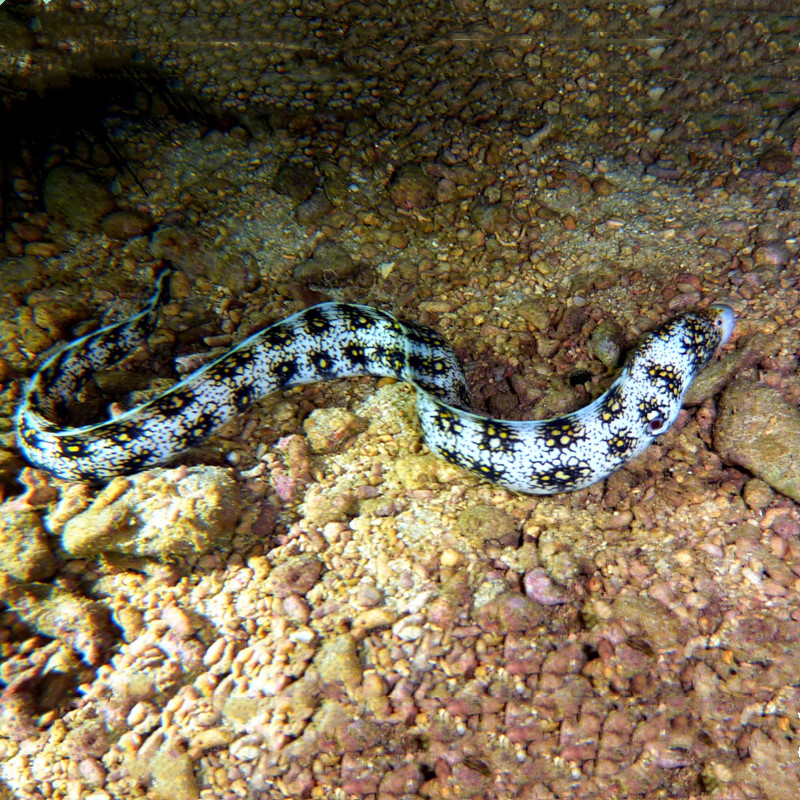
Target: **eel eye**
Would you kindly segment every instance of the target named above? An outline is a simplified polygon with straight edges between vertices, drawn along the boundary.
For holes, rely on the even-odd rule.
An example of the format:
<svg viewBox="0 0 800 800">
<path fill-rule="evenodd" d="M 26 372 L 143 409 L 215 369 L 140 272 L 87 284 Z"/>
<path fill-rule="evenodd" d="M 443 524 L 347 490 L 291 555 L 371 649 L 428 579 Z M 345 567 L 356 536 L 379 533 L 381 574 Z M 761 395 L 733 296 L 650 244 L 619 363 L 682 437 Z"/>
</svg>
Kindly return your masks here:
<svg viewBox="0 0 800 800">
<path fill-rule="evenodd" d="M 656 434 L 663 430 L 665 423 L 665 418 L 659 415 L 647 421 L 647 425 L 648 429 L 651 434 Z"/>
</svg>

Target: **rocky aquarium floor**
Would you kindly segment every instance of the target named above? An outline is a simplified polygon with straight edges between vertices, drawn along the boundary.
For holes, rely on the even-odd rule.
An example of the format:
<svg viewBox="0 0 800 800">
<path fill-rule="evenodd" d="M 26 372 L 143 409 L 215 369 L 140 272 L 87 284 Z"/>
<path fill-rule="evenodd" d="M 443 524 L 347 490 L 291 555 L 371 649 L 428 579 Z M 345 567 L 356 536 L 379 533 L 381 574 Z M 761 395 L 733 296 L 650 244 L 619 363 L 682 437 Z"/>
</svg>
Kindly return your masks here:
<svg viewBox="0 0 800 800">
<path fill-rule="evenodd" d="M 800 213 L 800 117 L 776 101 L 750 117 L 711 113 L 692 102 L 706 84 L 654 108 L 669 86 L 631 79 L 629 101 L 621 99 L 629 77 L 610 53 L 593 67 L 611 83 L 576 77 L 537 54 L 543 74 L 562 77 L 560 94 L 473 80 L 452 62 L 445 80 L 433 80 L 414 62 L 388 102 L 385 76 L 330 90 L 339 101 L 352 89 L 359 113 L 304 114 L 292 94 L 279 118 L 246 114 L 247 73 L 218 118 L 178 118 L 167 97 L 141 90 L 132 107 L 107 110 L 100 138 L 82 132 L 49 146 L 44 180 L 12 159 L 8 230 L 0 247 L 0 691 L 0 798 L 83 800 L 227 798 L 425 799 L 682 798 L 795 800 L 800 779 L 800 411 Z M 370 304 L 437 328 L 464 360 L 478 411 L 505 418 L 545 418 L 578 408 L 605 391 L 624 351 L 645 331 L 686 308 L 728 302 L 739 316 L 734 337 L 693 386 L 678 422 L 651 448 L 605 482 L 573 494 L 528 498 L 485 483 L 430 455 L 422 441 L 410 385 L 365 379 L 308 386 L 265 398 L 175 465 L 93 487 L 61 482 L 24 465 L 14 445 L 13 414 L 26 378 L 47 348 L 139 309 L 165 259 L 176 268 L 157 334 L 119 368 L 101 373 L 72 422 L 102 417 L 109 401 L 135 403 L 261 327 L 321 300 Z M 471 45 L 509 75 L 536 48 L 511 37 L 478 46 Z M 206 100 L 215 94 L 193 61 L 185 82 Z M 342 66 L 365 75 L 365 49 Z M 613 116 L 603 114 L 606 92 L 620 104 Z M 698 77 L 711 57 L 690 64 Z"/>
</svg>

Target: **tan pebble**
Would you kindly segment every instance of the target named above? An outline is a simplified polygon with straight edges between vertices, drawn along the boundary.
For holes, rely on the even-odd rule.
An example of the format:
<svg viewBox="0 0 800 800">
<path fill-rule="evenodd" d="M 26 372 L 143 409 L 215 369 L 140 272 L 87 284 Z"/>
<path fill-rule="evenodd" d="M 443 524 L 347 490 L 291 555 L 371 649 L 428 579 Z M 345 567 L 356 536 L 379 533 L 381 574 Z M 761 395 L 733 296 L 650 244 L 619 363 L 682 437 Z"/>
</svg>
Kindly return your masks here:
<svg viewBox="0 0 800 800">
<path fill-rule="evenodd" d="M 173 741 L 166 741 L 151 761 L 154 795 L 161 800 L 174 800 L 179 797 L 183 800 L 193 800 L 199 797 L 199 791 L 194 774 L 192 763 L 182 746 L 178 743 Z"/>
<path fill-rule="evenodd" d="M 453 567 L 457 565 L 461 562 L 461 554 L 453 548 L 447 548 L 441 553 L 440 560 L 441 565 L 445 567 Z"/>
<path fill-rule="evenodd" d="M 770 505 L 774 498 L 774 492 L 767 483 L 758 478 L 752 478 L 745 483 L 742 491 L 743 497 L 746 503 L 751 509 L 758 510 L 763 509 Z"/>
<path fill-rule="evenodd" d="M 403 249 L 408 246 L 409 238 L 406 234 L 399 232 L 392 232 L 388 239 L 388 244 L 392 247 L 399 249 Z"/>
<path fill-rule="evenodd" d="M 0 760 L 6 760 L 12 758 L 18 754 L 19 750 L 19 746 L 15 743 L 13 743 L 7 739 L 0 740 Z"/>
<path fill-rule="evenodd" d="M 333 407 L 316 409 L 307 417 L 303 424 L 304 429 L 312 450 L 316 453 L 329 453 L 338 452 L 345 441 L 366 428 L 367 422 L 346 409 Z"/>
<path fill-rule="evenodd" d="M 173 604 L 166 606 L 162 614 L 162 619 L 174 632 L 183 637 L 188 637 L 194 632 L 195 626 L 190 617 L 184 610 Z"/>
<path fill-rule="evenodd" d="M 274 568 L 265 582 L 265 588 L 280 598 L 284 598 L 293 593 L 303 596 L 315 584 L 322 571 L 322 563 L 314 555 L 299 555 L 290 557 Z"/>
<path fill-rule="evenodd" d="M 164 734 L 161 729 L 157 729 L 143 742 L 136 753 L 137 758 L 147 762 L 151 761 L 163 743 L 164 739 Z"/>
<path fill-rule="evenodd" d="M 128 715 L 126 722 L 132 728 L 138 725 L 145 720 L 149 711 L 152 707 L 152 704 L 145 702 L 140 702 L 135 704 Z"/>
<path fill-rule="evenodd" d="M 436 191 L 436 182 L 417 164 L 405 164 L 393 175 L 389 188 L 391 200 L 397 207 L 409 210 L 415 208 L 421 208 L 429 206 L 435 201 Z"/>
<path fill-rule="evenodd" d="M 212 728 L 202 731 L 191 738 L 189 743 L 190 749 L 203 751 L 228 744 L 233 740 L 234 734 L 230 729 L 221 726 Z"/>
<path fill-rule="evenodd" d="M 698 276 L 692 273 L 686 272 L 681 272 L 676 277 L 676 288 L 683 293 L 689 293 L 695 291 L 699 291 L 701 288 L 701 282 Z"/>
<path fill-rule="evenodd" d="M 79 765 L 79 771 L 82 777 L 89 783 L 95 786 L 102 785 L 106 779 L 106 770 L 100 761 L 95 758 L 83 758 Z"/>
<path fill-rule="evenodd" d="M 606 179 L 602 177 L 599 177 L 591 182 L 591 186 L 597 195 L 602 197 L 607 196 L 616 191 L 616 186 Z"/>
<path fill-rule="evenodd" d="M 258 758 L 261 754 L 263 750 L 263 741 L 260 735 L 249 734 L 242 737 L 231 744 L 229 750 L 231 755 L 234 759 L 246 761 L 252 761 Z"/>
<path fill-rule="evenodd" d="M 101 220 L 101 228 L 104 234 L 114 240 L 123 241 L 145 234 L 154 225 L 150 215 L 139 212 L 128 210 L 112 211 Z"/>
<path fill-rule="evenodd" d="M 144 617 L 140 610 L 127 605 L 117 609 L 114 615 L 116 623 L 122 628 L 124 639 L 130 643 L 137 639 L 144 629 Z"/>
<path fill-rule="evenodd" d="M 621 530 L 628 527 L 633 520 L 633 513 L 629 511 L 623 511 L 621 512 L 615 512 L 603 520 L 603 529 L 611 531 L 616 530 Z"/>
<path fill-rule="evenodd" d="M 304 624 L 307 622 L 310 616 L 310 610 L 308 602 L 303 598 L 297 595 L 291 595 L 283 600 L 283 608 L 284 612 L 289 619 L 294 622 Z"/>
<path fill-rule="evenodd" d="M 423 635 L 425 629 L 423 623 L 425 618 L 420 614 L 411 614 L 401 619 L 394 624 L 392 628 L 393 634 L 403 641 L 415 641 Z"/>
<path fill-rule="evenodd" d="M 256 556 L 248 560 L 248 564 L 253 571 L 254 578 L 256 582 L 261 582 L 268 576 L 271 570 L 271 566 L 266 556 Z"/>
<path fill-rule="evenodd" d="M 29 242 L 24 247 L 25 255 L 43 258 L 49 258 L 58 255 L 61 249 L 57 244 L 50 242 Z"/>
<path fill-rule="evenodd" d="M 225 789 L 229 788 L 230 784 L 230 778 L 228 777 L 227 770 L 223 767 L 218 767 L 214 772 L 214 783 L 218 788 Z"/>
<path fill-rule="evenodd" d="M 131 731 L 127 731 L 122 734 L 116 744 L 117 748 L 124 754 L 128 756 L 132 755 L 138 752 L 142 745 L 142 737 L 139 735 Z"/>
<path fill-rule="evenodd" d="M 338 542 L 343 534 L 349 531 L 349 528 L 346 524 L 338 522 L 329 522 L 322 527 L 322 536 L 330 543 Z"/>
<path fill-rule="evenodd" d="M 596 600 L 591 606 L 590 615 L 602 620 L 610 620 L 613 616 L 613 607 L 609 602 L 602 600 Z"/>
<path fill-rule="evenodd" d="M 788 550 L 786 542 L 782 537 L 776 535 L 770 536 L 770 549 L 772 554 L 780 558 L 784 558 Z"/>
<path fill-rule="evenodd" d="M 217 678 L 210 673 L 203 673 L 194 680 L 194 685 L 203 697 L 211 697 L 213 694 L 218 682 Z"/>
<path fill-rule="evenodd" d="M 235 679 L 233 675 L 228 675 L 218 684 L 214 690 L 213 695 L 215 701 L 220 698 L 228 697 L 233 691 L 235 687 Z"/>
<path fill-rule="evenodd" d="M 355 617 L 353 621 L 353 626 L 363 628 L 368 630 L 380 627 L 387 627 L 393 625 L 397 619 L 397 612 L 390 608 L 386 607 L 380 607 L 365 611 Z"/>
<path fill-rule="evenodd" d="M 176 300 L 183 300 L 193 295 L 193 287 L 187 276 L 181 271 L 174 271 L 170 279 L 170 284 L 169 288 L 170 296 Z"/>
<path fill-rule="evenodd" d="M 383 600 L 384 595 L 382 591 L 371 583 L 363 582 L 359 584 L 356 594 L 356 603 L 362 606 L 369 608 L 379 605 Z"/>
<path fill-rule="evenodd" d="M 343 634 L 332 639 L 326 639 L 314 659 L 321 679 L 326 682 L 343 682 L 347 688 L 352 691 L 361 685 L 362 677 L 362 669 L 355 641 L 350 634 Z"/>
<path fill-rule="evenodd" d="M 208 668 L 212 674 L 220 676 L 225 674 L 230 670 L 236 651 L 236 643 L 232 641 L 226 643 L 222 656 L 213 664 Z"/>
<path fill-rule="evenodd" d="M 210 645 L 203 658 L 203 665 L 210 666 L 218 662 L 222 657 L 226 643 L 225 639 L 219 638 Z"/>
<path fill-rule="evenodd" d="M 8 509 L 0 517 L 0 552 L 4 567 L 10 576 L 19 581 L 43 581 L 52 577 L 56 568 L 53 554 L 49 547 L 47 530 L 43 526 L 40 514 L 29 508 Z"/>
<path fill-rule="evenodd" d="M 18 221 L 11 224 L 14 231 L 21 240 L 25 242 L 37 242 L 42 239 L 44 231 L 43 227 L 26 222 Z"/>
<path fill-rule="evenodd" d="M 363 687 L 364 697 L 368 699 L 382 697 L 386 695 L 388 688 L 384 679 L 376 671 L 370 671 L 364 676 Z"/>
</svg>

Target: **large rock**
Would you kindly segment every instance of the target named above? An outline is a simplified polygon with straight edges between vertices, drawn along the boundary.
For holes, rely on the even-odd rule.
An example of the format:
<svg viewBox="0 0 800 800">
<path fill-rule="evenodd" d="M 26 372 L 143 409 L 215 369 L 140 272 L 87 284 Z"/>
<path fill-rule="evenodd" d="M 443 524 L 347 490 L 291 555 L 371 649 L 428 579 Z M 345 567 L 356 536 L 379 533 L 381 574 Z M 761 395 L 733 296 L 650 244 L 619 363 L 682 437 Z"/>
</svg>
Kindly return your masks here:
<svg viewBox="0 0 800 800">
<path fill-rule="evenodd" d="M 731 384 L 723 394 L 714 432 L 716 450 L 726 462 L 746 469 L 786 496 L 800 502 L 800 412 L 786 401 L 779 391 L 742 378 Z"/>
<path fill-rule="evenodd" d="M 60 166 L 53 169 L 47 176 L 44 183 L 44 201 L 47 212 L 56 217 L 73 230 L 81 232 L 98 230 L 102 218 L 115 209 L 116 204 L 113 196 L 107 188 L 88 173 L 71 166 Z"/>
<path fill-rule="evenodd" d="M 127 478 L 116 478 L 99 494 L 91 506 L 65 523 L 62 534 L 62 546 L 67 553 L 76 558 L 89 558 L 105 553 L 128 555 L 168 560 L 177 557 L 206 552 L 230 541 L 240 509 L 240 488 L 228 469 L 213 467 L 193 467 L 169 470 L 155 469 Z"/>
</svg>

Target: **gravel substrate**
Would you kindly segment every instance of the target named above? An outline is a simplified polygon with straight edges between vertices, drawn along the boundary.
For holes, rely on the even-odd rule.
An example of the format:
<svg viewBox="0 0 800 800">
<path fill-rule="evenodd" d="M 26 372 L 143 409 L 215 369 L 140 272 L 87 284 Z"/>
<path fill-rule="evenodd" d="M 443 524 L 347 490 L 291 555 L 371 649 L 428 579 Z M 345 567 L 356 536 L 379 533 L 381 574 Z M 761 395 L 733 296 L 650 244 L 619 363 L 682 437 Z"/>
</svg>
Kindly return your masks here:
<svg viewBox="0 0 800 800">
<path fill-rule="evenodd" d="M 795 800 L 799 783 L 800 479 L 793 453 L 800 438 L 800 213 L 800 127 L 789 45 L 798 21 L 775 7 L 744 16 L 686 4 L 571 8 L 422 4 L 279 7 L 267 21 L 231 2 L 190 17 L 191 2 L 147 6 L 97 3 L 93 20 L 136 44 L 148 68 L 179 76 L 181 91 L 214 111 L 209 118 L 176 120 L 169 95 L 141 90 L 137 107 L 109 112 L 99 139 L 84 132 L 49 147 L 46 180 L 12 157 L 8 223 L 0 260 L 0 798 L 87 800 L 234 798 L 506 799 L 619 797 Z M 264 399 L 175 466 L 93 487 L 65 484 L 24 466 L 13 445 L 13 411 L 36 358 L 57 342 L 140 307 L 163 258 L 177 267 L 158 333 L 122 367 L 102 374 L 80 413 L 102 415 L 108 402 L 136 401 L 257 329 L 317 301 L 332 299 L 372 304 L 439 329 L 463 356 L 478 409 L 504 418 L 541 418 L 578 408 L 603 391 L 621 354 L 641 333 L 684 309 L 714 301 L 728 302 L 739 316 L 734 338 L 694 386 L 676 425 L 635 461 L 603 483 L 573 494 L 528 498 L 491 486 L 432 456 L 422 442 L 410 386 L 367 379 L 304 387 Z M 58 72 L 33 48 L 27 74 L 3 61 L 0 76 L 22 94 Z M 74 50 L 46 51 L 69 74 Z M 201 33 L 218 44 L 191 49 Z M 18 47 L 33 47 L 16 27 Z"/>
</svg>

